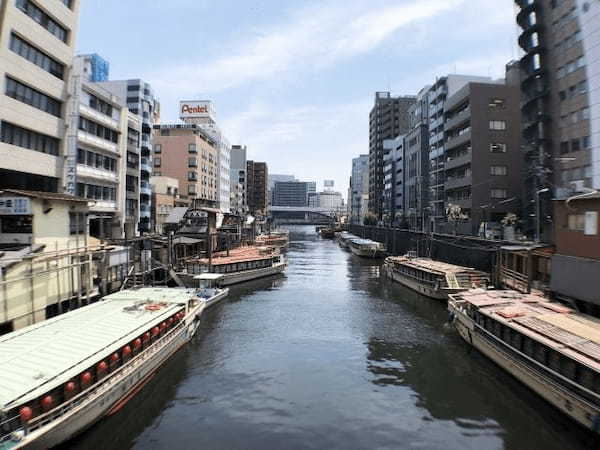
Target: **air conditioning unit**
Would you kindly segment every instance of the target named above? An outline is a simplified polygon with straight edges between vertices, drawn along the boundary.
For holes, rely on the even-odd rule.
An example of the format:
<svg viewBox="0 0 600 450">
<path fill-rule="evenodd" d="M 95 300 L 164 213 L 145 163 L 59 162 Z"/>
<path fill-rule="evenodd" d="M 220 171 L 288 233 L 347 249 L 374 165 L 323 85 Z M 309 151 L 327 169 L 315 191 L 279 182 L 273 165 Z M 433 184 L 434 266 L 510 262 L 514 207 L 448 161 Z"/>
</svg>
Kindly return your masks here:
<svg viewBox="0 0 600 450">
<path fill-rule="evenodd" d="M 573 191 L 577 192 L 581 192 L 585 191 L 584 180 L 575 180 L 577 181 L 573 181 L 570 183 L 573 190 Z"/>
</svg>

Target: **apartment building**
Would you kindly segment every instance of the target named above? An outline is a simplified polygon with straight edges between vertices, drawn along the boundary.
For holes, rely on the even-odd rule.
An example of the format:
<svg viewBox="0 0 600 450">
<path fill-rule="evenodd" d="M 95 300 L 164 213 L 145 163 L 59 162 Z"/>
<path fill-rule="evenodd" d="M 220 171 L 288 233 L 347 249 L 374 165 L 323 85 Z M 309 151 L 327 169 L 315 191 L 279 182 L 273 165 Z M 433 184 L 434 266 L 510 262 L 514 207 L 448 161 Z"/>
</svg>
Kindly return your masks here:
<svg viewBox="0 0 600 450">
<path fill-rule="evenodd" d="M 80 2 L 76 0 L 47 1 L 13 0 L 0 3 L 0 75 L 3 87 L 0 96 L 0 187 L 55 192 L 62 192 L 64 188 L 64 158 L 67 153 L 67 133 L 75 133 L 69 121 L 69 83 L 74 52 Z"/>
<path fill-rule="evenodd" d="M 460 225 L 463 233 L 476 235 L 491 223 L 499 226 L 502 219 L 510 212 L 520 214 L 522 189 L 522 155 L 520 149 L 520 94 L 518 84 L 469 82 L 446 99 L 443 119 L 444 125 L 445 152 L 444 177 L 445 207 L 451 204 L 460 206 L 467 219 Z"/>
<path fill-rule="evenodd" d="M 180 101 L 180 118 L 184 123 L 197 125 L 205 131 L 213 140 L 217 149 L 217 184 L 218 198 L 217 205 L 220 210 L 225 213 L 230 213 L 230 181 L 231 145 L 219 127 L 216 121 L 216 112 L 213 103 L 209 100 L 202 100 L 198 101 Z"/>
<path fill-rule="evenodd" d="M 268 206 L 268 165 L 264 162 L 259 162 L 248 160 L 246 173 L 247 175 L 247 200 L 249 212 L 255 215 L 266 215 Z"/>
<path fill-rule="evenodd" d="M 388 139 L 383 142 L 383 146 L 386 152 L 384 159 L 384 166 L 383 213 L 384 223 L 389 224 L 400 222 L 404 216 L 404 162 L 405 136 L 401 135 L 393 139 Z"/>
<path fill-rule="evenodd" d="M 417 95 L 416 103 L 409 109 L 410 121 L 410 129 L 405 138 L 405 161 L 404 184 L 405 205 L 404 214 L 410 228 L 425 231 L 429 225 L 429 125 L 429 99 L 428 95 L 430 86 L 425 86 Z"/>
<path fill-rule="evenodd" d="M 368 210 L 368 202 L 369 184 L 368 180 L 369 174 L 369 155 L 362 155 L 352 159 L 352 172 L 350 180 L 349 198 L 348 202 L 350 205 L 350 222 L 353 224 L 362 224 L 363 218 Z"/>
<path fill-rule="evenodd" d="M 139 232 L 150 232 L 153 227 L 151 221 L 151 200 L 152 194 L 149 181 L 152 174 L 152 130 L 154 125 L 160 121 L 160 104 L 154 95 L 151 85 L 139 79 L 130 79 L 128 80 L 114 80 L 97 83 L 101 86 L 123 100 L 129 111 L 141 117 L 141 129 L 139 135 L 140 148 L 139 194 L 138 204 L 140 217 L 138 228 Z"/>
<path fill-rule="evenodd" d="M 139 234 L 140 202 L 141 148 L 142 118 L 136 114 L 128 110 L 127 119 L 126 152 L 125 161 L 125 205 L 124 234 L 127 239 L 131 238 Z"/>
<path fill-rule="evenodd" d="M 179 192 L 190 197 L 195 206 L 204 206 L 217 207 L 219 202 L 218 183 L 218 143 L 198 124 L 162 124 L 155 125 L 153 165 L 154 169 L 154 176 L 159 177 L 164 176 L 176 179 L 179 185 Z"/>
<path fill-rule="evenodd" d="M 65 193 L 93 200 L 88 217 L 89 234 L 100 239 L 122 238 L 124 234 L 124 227 L 126 196 L 126 167 L 128 111 L 117 97 L 97 84 L 90 81 L 89 60 L 84 57 L 76 57 L 73 62 L 69 106 L 72 112 L 69 119 L 70 127 L 67 137 L 67 142 L 63 181 Z"/>
<path fill-rule="evenodd" d="M 247 164 L 247 150 L 246 146 L 238 145 L 232 145 L 230 155 L 230 210 L 232 214 L 242 215 L 247 212 L 246 190 L 247 190 L 246 174 Z"/>
<path fill-rule="evenodd" d="M 376 92 L 374 105 L 369 116 L 369 209 L 381 219 L 383 213 L 384 161 L 385 150 L 382 142 L 387 139 L 393 139 L 409 130 L 409 110 L 416 100 L 414 96 L 393 97 L 390 92 Z"/>
<path fill-rule="evenodd" d="M 543 239 L 550 240 L 552 227 L 552 198 L 565 198 L 574 193 L 600 188 L 600 145 L 598 125 L 600 117 L 600 91 L 597 87 L 600 79 L 600 61 L 597 56 L 598 36 L 600 32 L 600 6 L 597 2 L 574 0 L 515 0 L 519 9 L 516 20 L 521 29 L 518 43 L 525 53 L 520 61 L 522 73 L 521 89 L 523 93 L 522 112 L 522 133 L 526 164 L 525 184 L 526 192 L 524 216 L 530 217 L 528 229 L 530 235 L 535 235 L 536 197 L 540 197 L 541 234 Z"/>
</svg>

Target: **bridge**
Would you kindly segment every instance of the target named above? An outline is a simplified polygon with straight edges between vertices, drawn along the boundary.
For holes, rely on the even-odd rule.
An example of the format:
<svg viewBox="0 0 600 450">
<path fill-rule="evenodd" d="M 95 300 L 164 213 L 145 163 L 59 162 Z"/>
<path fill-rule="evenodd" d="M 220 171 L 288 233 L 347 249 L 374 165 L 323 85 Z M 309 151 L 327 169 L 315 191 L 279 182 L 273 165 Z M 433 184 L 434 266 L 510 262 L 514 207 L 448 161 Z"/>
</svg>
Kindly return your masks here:
<svg viewBox="0 0 600 450">
<path fill-rule="evenodd" d="M 339 211 L 330 208 L 312 207 L 278 206 L 269 206 L 269 216 L 275 221 L 280 223 L 297 224 L 328 224 L 331 220 L 339 215 Z"/>
</svg>

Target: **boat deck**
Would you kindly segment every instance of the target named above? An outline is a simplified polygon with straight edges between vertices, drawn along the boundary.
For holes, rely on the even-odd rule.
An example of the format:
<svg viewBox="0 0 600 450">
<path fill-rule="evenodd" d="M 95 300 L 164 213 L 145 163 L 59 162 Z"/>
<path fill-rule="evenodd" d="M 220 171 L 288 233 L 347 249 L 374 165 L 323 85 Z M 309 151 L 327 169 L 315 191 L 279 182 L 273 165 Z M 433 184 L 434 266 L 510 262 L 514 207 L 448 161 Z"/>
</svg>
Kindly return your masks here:
<svg viewBox="0 0 600 450">
<path fill-rule="evenodd" d="M 566 354 L 590 367 L 600 370 L 600 320 L 580 313 L 568 307 L 536 294 L 525 294 L 510 290 L 493 290 L 474 289 L 452 296 L 453 299 L 462 300 L 476 307 L 479 312 L 532 338 Z"/>
<path fill-rule="evenodd" d="M 196 293 L 193 289 L 142 288 L 142 289 L 121 291 L 107 296 L 101 301 L 69 312 L 0 337 L 0 409 L 10 407 L 36 397 L 65 382 L 128 343 L 144 331 L 156 325 L 182 308 Z M 152 310 L 145 308 L 150 304 L 158 304 L 160 309 Z"/>
</svg>

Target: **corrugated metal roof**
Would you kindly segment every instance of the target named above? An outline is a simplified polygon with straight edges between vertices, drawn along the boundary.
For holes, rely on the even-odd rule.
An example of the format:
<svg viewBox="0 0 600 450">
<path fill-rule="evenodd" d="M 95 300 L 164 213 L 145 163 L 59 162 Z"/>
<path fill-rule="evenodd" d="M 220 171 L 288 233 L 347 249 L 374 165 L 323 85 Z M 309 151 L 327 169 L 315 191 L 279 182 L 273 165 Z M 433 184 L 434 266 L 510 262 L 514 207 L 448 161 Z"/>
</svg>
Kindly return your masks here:
<svg viewBox="0 0 600 450">
<path fill-rule="evenodd" d="M 194 289 L 174 288 L 144 288 L 136 290 L 126 290 L 107 296 L 101 301 L 8 334 L 0 337 L 0 407 L 11 407 L 13 403 L 25 401 L 37 397 L 72 378 L 128 343 L 147 330 L 173 314 L 195 294 Z M 165 306 L 158 310 L 147 310 L 144 305 L 148 303 L 165 302 Z"/>
</svg>

